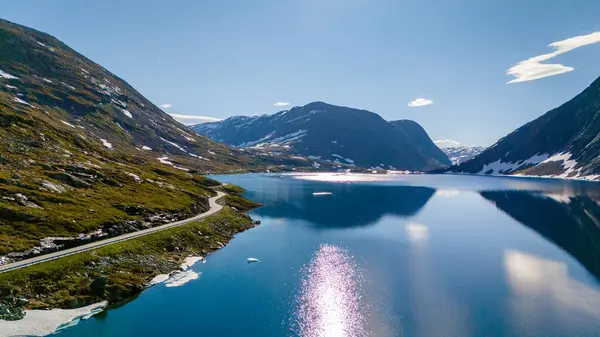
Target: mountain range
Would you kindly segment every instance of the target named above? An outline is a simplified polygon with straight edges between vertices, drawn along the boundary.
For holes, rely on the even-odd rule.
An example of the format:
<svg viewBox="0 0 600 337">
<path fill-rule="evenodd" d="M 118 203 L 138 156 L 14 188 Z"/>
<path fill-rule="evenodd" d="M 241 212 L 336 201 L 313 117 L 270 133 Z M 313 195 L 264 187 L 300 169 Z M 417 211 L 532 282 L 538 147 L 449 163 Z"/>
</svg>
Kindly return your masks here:
<svg viewBox="0 0 600 337">
<path fill-rule="evenodd" d="M 413 121 L 405 120 L 389 122 L 370 111 L 338 106 L 322 102 L 315 102 L 302 106 L 295 107 L 271 115 L 251 116 L 237 116 L 220 121 L 190 126 L 196 132 L 233 147 L 261 149 L 272 152 L 291 153 L 313 159 L 317 158 L 334 163 L 341 163 L 376 169 L 423 171 L 451 165 L 449 159 L 433 142 L 422 127 Z"/>
<path fill-rule="evenodd" d="M 306 162 L 296 159 L 254 155 L 228 147 L 201 136 L 174 120 L 123 80 L 50 35 L 0 19 L 0 228 L 0 263 L 10 254 L 33 254 L 55 246 L 54 241 L 78 237 L 89 238 L 132 231 L 186 217 L 207 209 L 209 196 L 216 194 L 211 188 L 216 182 L 201 176 L 201 172 L 264 171 L 267 167 L 285 165 L 302 166 Z"/>
<path fill-rule="evenodd" d="M 502 174 L 540 176 L 594 180 L 600 179 L 600 78 L 597 78 L 591 85 L 578 95 L 569 101 L 521 127 L 504 137 L 472 159 L 446 170 L 447 172 L 494 175 Z"/>
<path fill-rule="evenodd" d="M 440 148 L 449 158 L 453 165 L 457 165 L 461 163 L 465 162 L 472 158 L 473 158 L 486 149 L 485 147 L 477 146 L 456 146 L 454 147 L 446 147 Z"/>
</svg>

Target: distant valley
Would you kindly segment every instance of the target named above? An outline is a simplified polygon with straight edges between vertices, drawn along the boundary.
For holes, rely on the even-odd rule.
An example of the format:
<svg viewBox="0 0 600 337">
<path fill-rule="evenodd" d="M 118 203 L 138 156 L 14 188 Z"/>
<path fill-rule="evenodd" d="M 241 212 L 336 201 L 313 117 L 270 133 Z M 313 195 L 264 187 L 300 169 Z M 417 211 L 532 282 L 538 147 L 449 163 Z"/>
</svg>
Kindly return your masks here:
<svg viewBox="0 0 600 337">
<path fill-rule="evenodd" d="M 457 165 L 461 163 L 465 162 L 476 156 L 480 153 L 485 150 L 485 147 L 477 146 L 470 147 L 468 146 L 458 146 L 454 147 L 444 147 L 440 149 L 448 156 L 453 165 Z"/>
</svg>

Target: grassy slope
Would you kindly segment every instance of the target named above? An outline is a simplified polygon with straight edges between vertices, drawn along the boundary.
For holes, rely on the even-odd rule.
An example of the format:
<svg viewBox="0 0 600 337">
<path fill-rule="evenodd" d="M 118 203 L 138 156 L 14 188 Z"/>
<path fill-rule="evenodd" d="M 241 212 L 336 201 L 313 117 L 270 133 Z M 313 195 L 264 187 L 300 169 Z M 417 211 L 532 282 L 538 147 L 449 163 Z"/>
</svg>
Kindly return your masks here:
<svg viewBox="0 0 600 337">
<path fill-rule="evenodd" d="M 20 308 L 32 309 L 37 308 L 74 308 L 105 300 L 112 304 L 118 303 L 140 293 L 154 276 L 177 269 L 184 258 L 191 255 L 205 255 L 231 240 L 234 234 L 250 228 L 255 225 L 247 215 L 235 211 L 229 207 L 225 207 L 223 211 L 206 219 L 157 233 L 79 254 L 5 273 L 0 274 L 0 319 L 15 319 Z M 29 299 L 22 303 L 21 298 Z"/>
</svg>

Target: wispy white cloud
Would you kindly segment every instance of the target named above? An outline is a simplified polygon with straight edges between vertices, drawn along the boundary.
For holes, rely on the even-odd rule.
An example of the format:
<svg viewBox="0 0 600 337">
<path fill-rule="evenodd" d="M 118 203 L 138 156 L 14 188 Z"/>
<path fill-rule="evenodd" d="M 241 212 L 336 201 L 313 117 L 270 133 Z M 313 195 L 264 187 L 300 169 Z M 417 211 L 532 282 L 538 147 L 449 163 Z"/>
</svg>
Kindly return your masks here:
<svg viewBox="0 0 600 337">
<path fill-rule="evenodd" d="M 444 139 L 440 140 L 437 140 L 433 142 L 439 147 L 442 148 L 452 147 L 456 147 L 461 145 L 460 143 L 454 140 L 450 139 Z"/>
<path fill-rule="evenodd" d="M 172 104 L 161 104 L 160 107 L 165 108 L 171 108 L 172 106 Z"/>
<path fill-rule="evenodd" d="M 175 119 L 183 124 L 188 125 L 198 124 L 202 123 L 220 121 L 223 119 L 219 118 L 207 116 L 186 115 L 180 114 L 168 114 L 170 115 Z"/>
<path fill-rule="evenodd" d="M 424 98 L 416 98 L 416 99 L 408 103 L 408 106 L 411 107 L 419 107 L 429 105 L 434 103 L 432 100 Z"/>
<path fill-rule="evenodd" d="M 277 102 L 273 104 L 273 106 L 280 107 L 285 107 L 290 105 L 290 103 L 286 102 Z"/>
<path fill-rule="evenodd" d="M 562 54 L 566 53 L 580 47 L 600 42 L 600 32 L 595 32 L 590 34 L 571 38 L 549 44 L 548 47 L 555 49 L 554 52 L 533 57 L 519 63 L 507 70 L 507 74 L 516 77 L 507 83 L 515 83 L 535 80 L 546 77 L 566 73 L 574 70 L 574 68 L 560 64 L 547 64 L 543 62 Z"/>
</svg>

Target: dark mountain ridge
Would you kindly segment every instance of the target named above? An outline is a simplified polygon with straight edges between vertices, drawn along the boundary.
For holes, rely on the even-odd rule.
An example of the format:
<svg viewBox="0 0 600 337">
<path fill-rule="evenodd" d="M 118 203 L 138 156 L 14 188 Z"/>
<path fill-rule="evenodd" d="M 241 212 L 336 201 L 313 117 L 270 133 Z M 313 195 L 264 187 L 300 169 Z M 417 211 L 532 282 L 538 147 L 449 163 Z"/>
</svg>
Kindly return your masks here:
<svg viewBox="0 0 600 337">
<path fill-rule="evenodd" d="M 569 101 L 519 128 L 501 139 L 496 143 L 471 160 L 449 169 L 450 172 L 488 174 L 514 174 L 597 180 L 600 178 L 600 78 L 597 78 L 591 85 L 578 95 Z"/>
<path fill-rule="evenodd" d="M 278 112 L 274 114 L 248 117 L 242 116 L 231 117 L 223 121 L 200 124 L 191 127 L 194 131 L 223 143 L 237 147 L 250 147 L 267 149 L 271 151 L 281 151 L 319 158 L 330 161 L 356 165 L 361 167 L 387 169 L 426 170 L 451 164 L 446 156 L 437 148 L 433 149 L 427 143 L 422 149 L 423 138 L 431 142 L 426 133 L 413 141 L 408 137 L 420 131 L 414 125 L 407 122 L 398 122 L 401 127 L 397 127 L 370 111 L 332 105 L 324 102 L 315 102 Z"/>
</svg>

